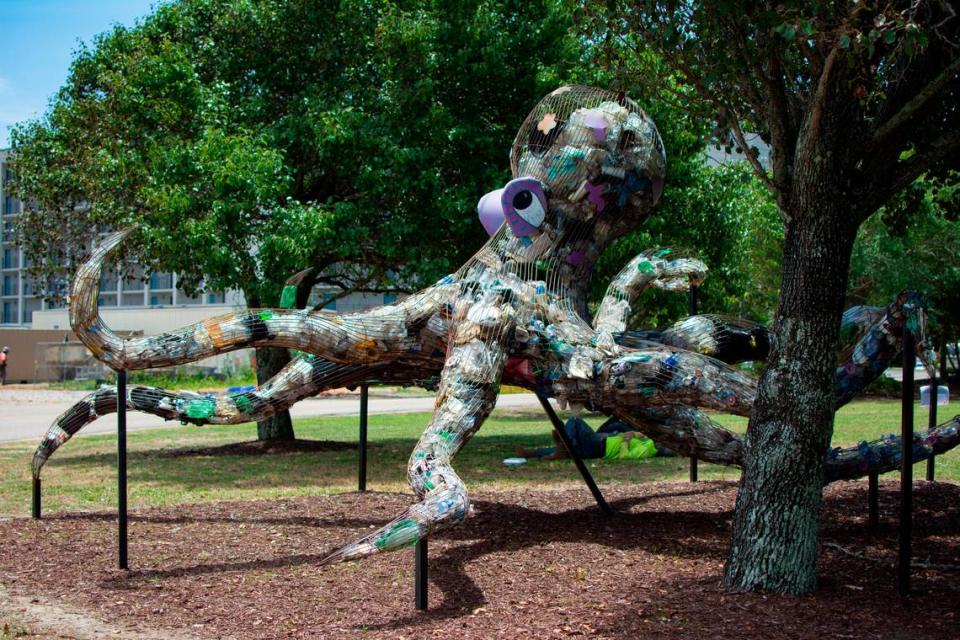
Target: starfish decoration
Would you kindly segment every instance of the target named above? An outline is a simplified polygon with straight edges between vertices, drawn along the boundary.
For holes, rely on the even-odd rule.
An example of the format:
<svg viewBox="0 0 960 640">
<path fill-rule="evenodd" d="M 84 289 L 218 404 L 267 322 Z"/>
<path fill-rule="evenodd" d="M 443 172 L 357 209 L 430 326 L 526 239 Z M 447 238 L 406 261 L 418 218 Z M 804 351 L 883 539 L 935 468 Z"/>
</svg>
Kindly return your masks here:
<svg viewBox="0 0 960 640">
<path fill-rule="evenodd" d="M 556 114 L 552 113 L 546 113 L 537 125 L 537 129 L 546 135 L 557 126 Z"/>
<path fill-rule="evenodd" d="M 597 214 L 598 213 L 602 212 L 606 205 L 606 203 L 603 197 L 604 187 L 603 185 L 594 185 L 588 181 L 584 186 L 588 193 L 588 201 L 595 205 Z"/>
</svg>

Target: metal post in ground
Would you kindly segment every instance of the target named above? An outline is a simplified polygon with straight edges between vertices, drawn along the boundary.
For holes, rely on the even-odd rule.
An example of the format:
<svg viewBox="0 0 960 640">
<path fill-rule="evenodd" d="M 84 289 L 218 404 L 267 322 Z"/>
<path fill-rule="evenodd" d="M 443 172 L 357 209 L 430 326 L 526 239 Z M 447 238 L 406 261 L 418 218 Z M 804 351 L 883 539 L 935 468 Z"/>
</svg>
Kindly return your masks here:
<svg viewBox="0 0 960 640">
<path fill-rule="evenodd" d="M 901 426 L 901 477 L 900 500 L 899 539 L 897 574 L 897 588 L 900 595 L 905 596 L 910 593 L 910 576 L 912 532 L 913 422 L 915 347 L 915 340 L 912 333 L 904 326 L 902 345 L 903 343 Z"/>
<path fill-rule="evenodd" d="M 933 430 L 937 425 L 938 382 L 936 369 L 934 367 L 930 382 L 930 386 L 928 414 L 928 429 Z M 925 479 L 931 482 L 935 480 L 935 457 L 932 453 L 927 460 Z"/>
<path fill-rule="evenodd" d="M 367 466 L 368 415 L 368 385 L 362 384 L 360 392 L 359 459 L 358 482 L 358 490 L 362 492 L 366 490 Z"/>
<path fill-rule="evenodd" d="M 427 539 L 422 539 L 417 542 L 415 549 L 415 605 L 418 610 L 425 611 L 428 607 L 428 544 Z"/>
<path fill-rule="evenodd" d="M 698 287 L 695 285 L 690 287 L 689 294 L 689 315 L 693 316 L 697 314 L 697 291 Z M 689 457 L 689 479 L 692 483 L 698 481 L 698 460 L 694 454 Z"/>
<path fill-rule="evenodd" d="M 41 478 L 34 478 L 32 482 L 32 508 L 31 512 L 34 519 L 41 519 Z"/>
<path fill-rule="evenodd" d="M 613 515 L 613 510 L 606 501 L 582 459 L 575 450 L 565 430 L 562 422 L 554 410 L 545 394 L 538 390 L 537 396 L 544 410 L 551 422 L 556 432 L 561 439 L 567 451 L 587 485 L 599 507 L 608 515 Z"/>
<path fill-rule="evenodd" d="M 128 530 L 127 507 L 127 468 L 126 391 L 127 375 L 125 370 L 118 370 L 117 375 L 117 421 L 118 435 L 117 439 L 118 455 L 118 565 L 120 569 L 128 570 Z"/>
</svg>

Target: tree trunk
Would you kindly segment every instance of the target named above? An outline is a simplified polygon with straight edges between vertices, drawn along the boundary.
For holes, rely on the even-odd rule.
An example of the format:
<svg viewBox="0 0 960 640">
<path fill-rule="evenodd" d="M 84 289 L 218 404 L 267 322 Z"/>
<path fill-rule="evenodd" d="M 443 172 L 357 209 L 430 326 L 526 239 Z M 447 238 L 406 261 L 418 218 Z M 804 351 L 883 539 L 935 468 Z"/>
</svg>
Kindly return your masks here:
<svg viewBox="0 0 960 640">
<path fill-rule="evenodd" d="M 256 353 L 256 372 L 258 385 L 261 385 L 278 373 L 291 360 L 288 351 L 282 348 L 257 348 Z M 295 436 L 290 415 L 288 410 L 283 410 L 257 423 L 257 436 L 259 441 L 278 440 L 294 440 Z"/>
<path fill-rule="evenodd" d="M 758 394 L 745 439 L 744 467 L 738 493 L 730 551 L 725 570 L 724 585 L 730 591 L 767 591 L 790 594 L 809 594 L 816 586 L 815 568 L 818 542 L 818 523 L 826 457 L 832 433 L 835 404 L 835 372 L 840 320 L 843 309 L 850 254 L 857 227 L 835 178 L 818 166 L 805 178 L 797 176 L 790 201 L 793 205 L 786 231 L 780 298 L 772 332 L 771 353 L 759 383 Z"/>
</svg>

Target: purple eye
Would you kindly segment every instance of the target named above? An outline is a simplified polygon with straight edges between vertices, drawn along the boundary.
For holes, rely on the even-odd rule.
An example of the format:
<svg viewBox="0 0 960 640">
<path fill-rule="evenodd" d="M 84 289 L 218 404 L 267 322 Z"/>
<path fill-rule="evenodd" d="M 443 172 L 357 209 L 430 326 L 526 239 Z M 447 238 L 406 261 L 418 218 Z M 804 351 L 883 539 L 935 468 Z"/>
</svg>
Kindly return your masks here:
<svg viewBox="0 0 960 640">
<path fill-rule="evenodd" d="M 544 222 L 547 209 L 547 201 L 542 185 L 534 178 L 525 177 L 513 180 L 504 187 L 501 197 L 501 203 L 506 220 L 514 235 L 518 237 L 528 237 L 539 232 Z"/>
</svg>

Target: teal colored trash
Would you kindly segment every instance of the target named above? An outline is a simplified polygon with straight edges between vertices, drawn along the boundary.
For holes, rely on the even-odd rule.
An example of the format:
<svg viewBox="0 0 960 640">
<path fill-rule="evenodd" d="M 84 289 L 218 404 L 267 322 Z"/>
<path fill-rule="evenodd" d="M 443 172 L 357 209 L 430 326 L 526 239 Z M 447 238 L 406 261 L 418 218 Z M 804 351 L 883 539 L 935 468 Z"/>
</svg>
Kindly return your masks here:
<svg viewBox="0 0 960 640">
<path fill-rule="evenodd" d="M 949 404 L 949 388 L 943 385 L 937 385 L 937 405 L 941 406 Z M 920 387 L 920 394 L 921 406 L 929 406 L 930 402 L 930 385 L 926 385 Z"/>
</svg>

